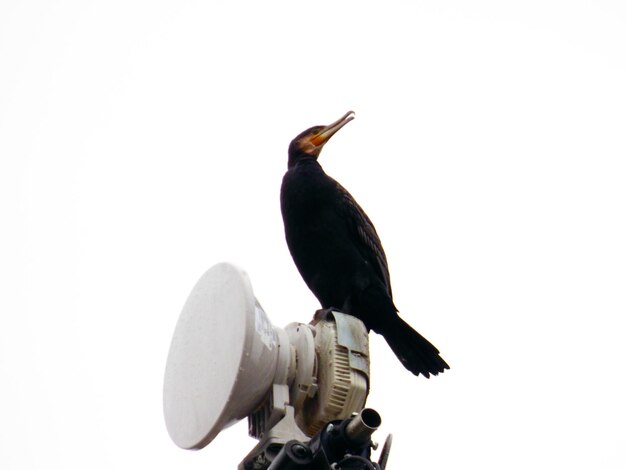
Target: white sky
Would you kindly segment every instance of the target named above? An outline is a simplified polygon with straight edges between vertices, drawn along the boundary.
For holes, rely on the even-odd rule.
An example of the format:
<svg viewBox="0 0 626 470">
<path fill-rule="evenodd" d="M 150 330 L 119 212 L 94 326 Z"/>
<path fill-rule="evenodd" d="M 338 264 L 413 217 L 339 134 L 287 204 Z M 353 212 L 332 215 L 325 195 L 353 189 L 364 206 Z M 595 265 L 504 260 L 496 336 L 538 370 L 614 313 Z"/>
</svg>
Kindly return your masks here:
<svg viewBox="0 0 626 470">
<path fill-rule="evenodd" d="M 621 1 L 385 1 L 286 2 L 148 1 L 1 1 L 0 6 L 0 266 L 0 465 L 3 469 L 234 468 L 256 442 L 247 437 L 245 422 L 228 429 L 201 452 L 180 451 L 168 438 L 161 410 L 162 377 L 171 335 L 188 292 L 205 269 L 222 260 L 238 263 L 249 273 L 257 296 L 276 326 L 309 319 L 318 304 L 299 277 L 284 243 L 278 196 L 289 140 L 310 125 L 330 123 L 352 108 L 358 117 L 331 140 L 321 157 L 325 169 L 349 189 L 375 222 L 388 256 L 396 302 L 403 316 L 438 347 L 453 369 L 429 381 L 407 374 L 380 337 L 372 337 L 372 390 L 368 403 L 384 417 L 377 439 L 395 433 L 389 468 L 623 469 L 626 465 L 625 287 L 626 245 L 626 8 Z"/>
</svg>

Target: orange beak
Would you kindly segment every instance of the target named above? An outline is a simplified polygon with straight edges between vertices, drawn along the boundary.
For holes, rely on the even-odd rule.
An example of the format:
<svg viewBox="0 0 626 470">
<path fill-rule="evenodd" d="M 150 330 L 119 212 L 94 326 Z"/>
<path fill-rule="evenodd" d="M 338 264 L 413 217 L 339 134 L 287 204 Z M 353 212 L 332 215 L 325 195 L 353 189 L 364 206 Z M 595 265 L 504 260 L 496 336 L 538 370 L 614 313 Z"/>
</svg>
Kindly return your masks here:
<svg viewBox="0 0 626 470">
<path fill-rule="evenodd" d="M 325 127 L 316 135 L 310 139 L 310 142 L 317 147 L 321 147 L 338 131 L 349 122 L 354 119 L 355 115 L 354 111 L 349 111 L 339 119 L 331 124 Z"/>
</svg>

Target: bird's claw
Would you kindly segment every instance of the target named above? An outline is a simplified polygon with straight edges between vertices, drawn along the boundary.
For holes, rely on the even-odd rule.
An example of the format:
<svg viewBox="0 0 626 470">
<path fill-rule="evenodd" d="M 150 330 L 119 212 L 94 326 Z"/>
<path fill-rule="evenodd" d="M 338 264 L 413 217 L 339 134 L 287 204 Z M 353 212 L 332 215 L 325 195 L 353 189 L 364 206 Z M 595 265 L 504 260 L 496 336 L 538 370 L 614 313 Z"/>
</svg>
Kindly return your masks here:
<svg viewBox="0 0 626 470">
<path fill-rule="evenodd" d="M 329 307 L 331 308 L 321 309 L 317 310 L 314 315 L 313 320 L 313 321 L 317 322 L 321 320 L 327 320 L 331 315 L 333 311 L 336 312 L 341 312 L 341 310 L 337 308 L 333 307 Z"/>
</svg>

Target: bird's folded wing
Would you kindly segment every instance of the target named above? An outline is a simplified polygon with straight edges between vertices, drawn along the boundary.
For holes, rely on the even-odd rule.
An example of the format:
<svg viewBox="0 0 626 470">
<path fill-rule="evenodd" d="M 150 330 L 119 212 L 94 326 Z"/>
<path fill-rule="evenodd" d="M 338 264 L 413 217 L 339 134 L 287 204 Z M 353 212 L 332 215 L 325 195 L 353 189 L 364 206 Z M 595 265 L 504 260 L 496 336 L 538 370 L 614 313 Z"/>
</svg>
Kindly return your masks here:
<svg viewBox="0 0 626 470">
<path fill-rule="evenodd" d="M 337 182 L 337 188 L 341 194 L 342 202 L 340 206 L 342 212 L 342 216 L 348 225 L 356 245 L 361 253 L 364 259 L 372 265 L 391 296 L 391 286 L 387 260 L 380 240 L 373 224 L 367 215 L 346 189 Z"/>
</svg>

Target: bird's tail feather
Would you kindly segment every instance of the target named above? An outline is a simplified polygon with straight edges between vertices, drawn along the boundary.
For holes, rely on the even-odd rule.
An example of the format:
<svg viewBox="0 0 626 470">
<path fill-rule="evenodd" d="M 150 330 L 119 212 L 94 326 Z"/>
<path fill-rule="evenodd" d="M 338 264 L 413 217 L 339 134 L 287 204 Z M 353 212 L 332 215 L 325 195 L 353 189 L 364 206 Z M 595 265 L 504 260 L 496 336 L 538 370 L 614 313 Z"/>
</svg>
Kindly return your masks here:
<svg viewBox="0 0 626 470">
<path fill-rule="evenodd" d="M 437 375 L 444 372 L 445 369 L 449 369 L 448 365 L 439 354 L 438 349 L 416 331 L 412 327 L 396 314 L 387 319 L 384 329 L 378 332 L 382 334 L 392 350 L 405 367 L 415 375 L 423 374 L 427 379 L 431 375 Z"/>
</svg>

